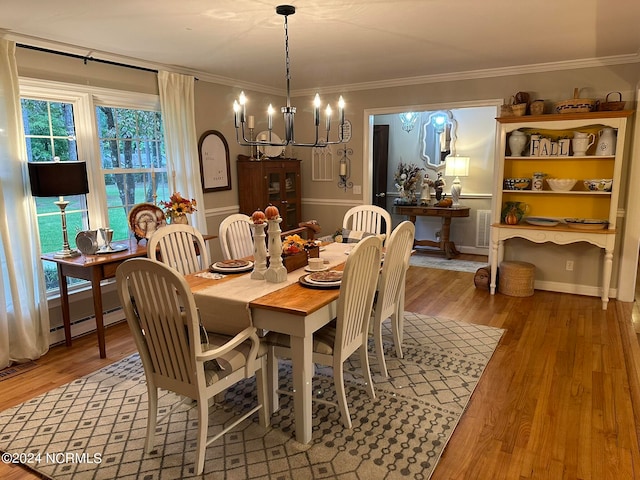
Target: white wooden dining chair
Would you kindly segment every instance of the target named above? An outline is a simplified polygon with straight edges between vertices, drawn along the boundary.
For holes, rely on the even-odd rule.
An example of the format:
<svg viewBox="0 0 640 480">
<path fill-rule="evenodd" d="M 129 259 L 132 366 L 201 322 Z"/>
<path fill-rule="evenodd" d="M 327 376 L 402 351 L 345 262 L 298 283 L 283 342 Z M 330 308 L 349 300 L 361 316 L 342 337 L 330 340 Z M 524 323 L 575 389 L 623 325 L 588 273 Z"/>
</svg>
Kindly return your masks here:
<svg viewBox="0 0 640 480">
<path fill-rule="evenodd" d="M 194 273 L 206 269 L 210 263 L 210 256 L 203 237 L 199 231 L 190 225 L 178 224 L 170 224 L 157 229 L 148 240 L 147 249 L 147 256 L 152 260 L 159 261 L 175 269 L 184 275 Z"/>
<path fill-rule="evenodd" d="M 253 326 L 242 328 L 235 336 L 221 335 L 209 332 L 204 344 L 200 334 L 198 314 L 193 295 L 183 275 L 166 265 L 142 257 L 123 262 L 116 271 L 117 290 L 130 328 L 141 357 L 147 385 L 148 403 L 147 435 L 145 445 L 147 454 L 153 449 L 157 418 L 159 387 L 196 400 L 198 415 L 197 442 L 195 461 L 195 475 L 201 475 L 203 471 L 206 447 L 253 414 L 259 411 L 259 424 L 266 428 L 269 424 L 266 367 L 266 348 L 261 343 Z M 258 403 L 221 431 L 208 439 L 209 400 L 237 383 L 255 375 L 256 379 Z M 181 399 L 177 398 L 173 408 L 185 405 Z M 170 410 L 160 421 L 171 414 Z"/>
<path fill-rule="evenodd" d="M 254 248 L 251 227 L 251 220 L 249 216 L 242 214 L 233 214 L 223 219 L 219 227 L 219 237 L 224 260 L 239 259 L 253 255 Z"/>
<path fill-rule="evenodd" d="M 378 283 L 378 288 L 374 306 L 372 322 L 375 350 L 378 364 L 382 374 L 386 377 L 388 376 L 382 340 L 382 324 L 388 318 L 391 322 L 391 329 L 397 357 L 403 359 L 402 346 L 402 333 L 404 313 L 404 297 L 406 277 L 406 273 L 409 267 L 409 260 L 413 246 L 415 234 L 415 225 L 409 221 L 404 221 L 396 227 L 388 238 L 383 265 Z"/>
<path fill-rule="evenodd" d="M 344 363 L 355 351 L 360 350 L 361 367 L 367 392 L 371 398 L 375 398 L 369 365 L 367 349 L 368 328 L 378 276 L 381 254 L 381 241 L 378 237 L 370 236 L 356 244 L 346 261 L 341 283 L 335 321 L 323 327 L 313 334 L 313 362 L 332 367 L 336 392 L 337 402 L 329 402 L 316 398 L 317 401 L 338 406 L 344 426 L 351 429 L 352 424 L 347 404 L 344 379 Z M 265 339 L 269 347 L 269 391 L 272 396 L 272 411 L 277 410 L 279 402 L 278 393 L 291 394 L 278 389 L 278 358 L 291 358 L 290 336 L 269 331 Z M 309 379 L 314 372 L 308 372 Z"/>
<path fill-rule="evenodd" d="M 359 231 L 377 234 L 386 233 L 387 237 L 392 227 L 392 221 L 391 216 L 388 211 L 375 205 L 360 205 L 351 208 L 345 214 L 343 218 L 343 228 L 355 231 Z"/>
</svg>

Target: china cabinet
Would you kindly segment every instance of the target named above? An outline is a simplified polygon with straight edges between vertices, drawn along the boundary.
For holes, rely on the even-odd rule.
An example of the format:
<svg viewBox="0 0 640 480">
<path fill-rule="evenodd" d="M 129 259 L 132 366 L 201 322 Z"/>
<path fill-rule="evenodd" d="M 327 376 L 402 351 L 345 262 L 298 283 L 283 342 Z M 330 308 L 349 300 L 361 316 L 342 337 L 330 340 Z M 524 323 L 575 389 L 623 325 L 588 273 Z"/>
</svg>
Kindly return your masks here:
<svg viewBox="0 0 640 480">
<path fill-rule="evenodd" d="M 270 203 L 278 208 L 282 218 L 281 229 L 285 231 L 297 228 L 301 220 L 301 193 L 300 160 L 291 158 L 271 158 L 263 160 L 257 160 L 244 155 L 238 155 L 237 169 L 238 175 L 239 199 L 240 213 L 250 215 L 257 209 L 264 210 Z"/>
<path fill-rule="evenodd" d="M 604 250 L 600 287 L 603 309 L 607 308 L 616 233 L 616 219 L 627 122 L 633 111 L 611 111 L 605 112 L 555 114 L 519 117 L 498 117 L 493 217 L 491 231 L 491 273 L 490 290 L 493 295 L 496 289 L 497 268 L 504 257 L 504 251 L 508 246 L 508 238 L 522 238 L 539 244 L 550 243 L 564 245 L 579 242 L 587 242 Z M 573 147 L 571 140 L 586 136 L 594 138 L 585 152 Z M 562 190 L 553 181 L 554 191 L 548 182 L 549 178 L 576 179 L 575 184 Z M 511 151 L 515 136 L 520 140 L 524 133 L 528 142 L 523 151 Z M 603 139 L 606 134 L 607 150 L 598 149 L 598 138 Z M 611 179 L 611 183 L 599 182 L 585 185 L 585 180 Z M 509 207 L 519 209 L 524 215 L 510 215 Z M 514 181 L 536 178 L 538 183 Z M 610 145 L 612 137 L 615 145 Z M 604 186 L 594 188 L 594 184 Z"/>
</svg>

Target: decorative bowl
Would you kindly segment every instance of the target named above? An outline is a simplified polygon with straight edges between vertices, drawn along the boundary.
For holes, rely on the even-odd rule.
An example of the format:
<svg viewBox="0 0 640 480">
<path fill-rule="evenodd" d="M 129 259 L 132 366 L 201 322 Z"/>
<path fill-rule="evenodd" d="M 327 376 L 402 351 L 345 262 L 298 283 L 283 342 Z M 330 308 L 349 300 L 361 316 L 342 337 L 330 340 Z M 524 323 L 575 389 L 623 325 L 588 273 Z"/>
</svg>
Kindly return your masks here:
<svg viewBox="0 0 640 480">
<path fill-rule="evenodd" d="M 504 178 L 504 190 L 525 190 L 530 189 L 531 183 L 531 178 Z"/>
<path fill-rule="evenodd" d="M 586 189 L 592 191 L 596 191 L 611 192 L 612 188 L 612 179 L 585 179 L 583 182 Z"/>
<path fill-rule="evenodd" d="M 577 182 L 577 179 L 568 179 L 550 178 L 546 179 L 546 180 L 551 190 L 556 191 L 570 191 L 574 186 Z"/>
</svg>

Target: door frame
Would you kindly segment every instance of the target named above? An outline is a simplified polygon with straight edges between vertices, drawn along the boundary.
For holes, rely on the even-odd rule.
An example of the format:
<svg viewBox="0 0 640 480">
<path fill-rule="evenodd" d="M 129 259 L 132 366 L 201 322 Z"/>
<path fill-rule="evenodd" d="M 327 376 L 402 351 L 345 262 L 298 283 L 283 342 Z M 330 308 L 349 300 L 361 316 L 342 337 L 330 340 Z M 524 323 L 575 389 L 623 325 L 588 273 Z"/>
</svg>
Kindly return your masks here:
<svg viewBox="0 0 640 480">
<path fill-rule="evenodd" d="M 491 99 L 471 101 L 422 104 L 363 109 L 363 154 L 362 158 L 363 186 L 363 203 L 367 204 L 372 197 L 373 169 L 373 137 L 374 115 L 397 114 L 409 111 L 414 111 L 418 112 L 477 107 L 495 107 L 498 113 L 500 105 L 504 104 L 504 99 Z"/>
</svg>

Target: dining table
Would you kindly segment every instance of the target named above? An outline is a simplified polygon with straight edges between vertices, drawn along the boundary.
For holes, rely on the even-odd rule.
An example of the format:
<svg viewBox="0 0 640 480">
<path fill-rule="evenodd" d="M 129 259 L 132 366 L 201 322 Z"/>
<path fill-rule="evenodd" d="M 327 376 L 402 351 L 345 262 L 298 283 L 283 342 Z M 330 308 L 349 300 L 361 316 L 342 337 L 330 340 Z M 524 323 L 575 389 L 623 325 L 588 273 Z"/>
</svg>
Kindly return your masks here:
<svg viewBox="0 0 640 480">
<path fill-rule="evenodd" d="M 306 444 L 312 440 L 312 381 L 314 372 L 313 357 L 313 334 L 336 317 L 339 288 L 311 288 L 300 283 L 299 279 L 308 273 L 303 267 L 288 273 L 285 282 L 275 283 L 251 278 L 251 271 L 234 274 L 217 275 L 208 271 L 186 276 L 199 310 L 203 327 L 219 333 L 233 334 L 250 324 L 261 330 L 276 332 L 289 335 L 291 340 L 293 397 L 295 436 L 298 442 Z M 342 270 L 353 244 L 330 243 L 320 248 L 320 256 L 328 269 Z"/>
</svg>

